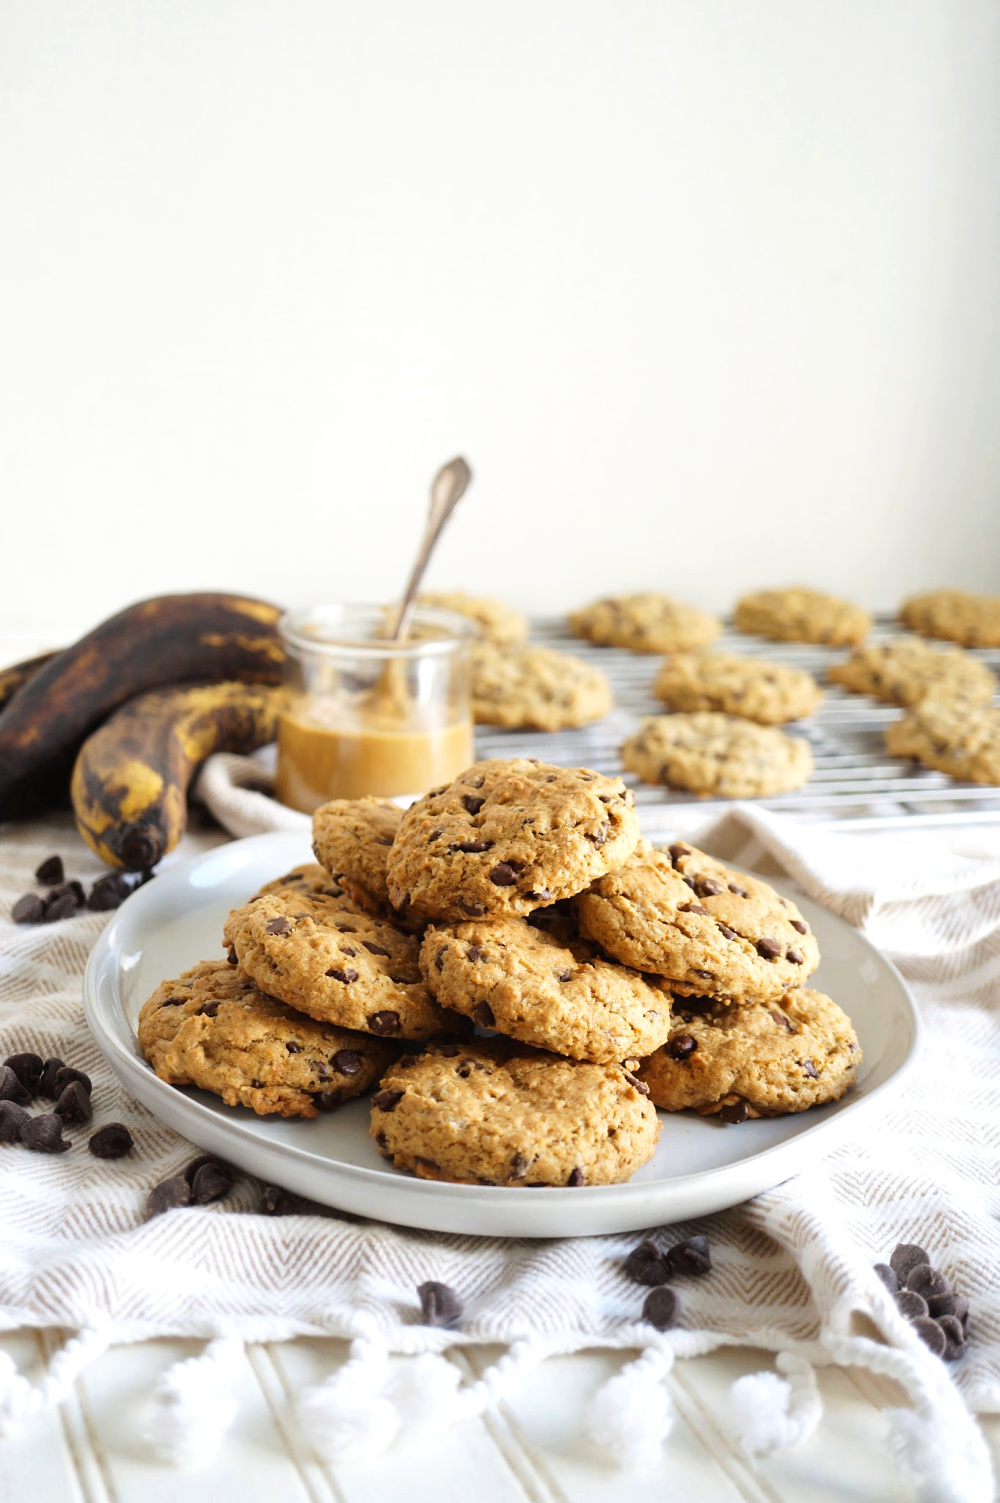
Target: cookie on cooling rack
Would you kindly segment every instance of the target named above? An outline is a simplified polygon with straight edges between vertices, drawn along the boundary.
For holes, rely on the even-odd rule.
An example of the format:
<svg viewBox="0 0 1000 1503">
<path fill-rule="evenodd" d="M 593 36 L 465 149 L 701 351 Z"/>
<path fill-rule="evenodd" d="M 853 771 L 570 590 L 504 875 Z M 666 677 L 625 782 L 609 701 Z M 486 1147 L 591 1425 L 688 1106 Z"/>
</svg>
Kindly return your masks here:
<svg viewBox="0 0 1000 1503">
<path fill-rule="evenodd" d="M 461 591 L 424 593 L 418 598 L 421 606 L 453 612 L 467 617 L 473 622 L 480 637 L 500 645 L 508 645 L 523 642 L 528 634 L 528 621 L 519 611 L 494 598 L 473 596 Z"/>
<path fill-rule="evenodd" d="M 906 626 L 922 635 L 950 640 L 968 647 L 1000 647 L 1000 597 L 955 590 L 936 590 L 916 595 L 905 601 L 900 610 L 900 618 Z"/>
<path fill-rule="evenodd" d="M 524 646 L 502 649 L 487 641 L 474 644 L 471 653 L 471 699 L 475 723 L 552 732 L 582 726 L 603 717 L 613 706 L 613 697 L 607 678 L 597 668 L 577 657 L 544 647 Z"/>
<path fill-rule="evenodd" d="M 997 677 L 982 663 L 957 646 L 934 646 L 918 637 L 899 637 L 887 642 L 860 646 L 843 662 L 828 669 L 828 677 L 853 693 L 870 695 L 882 702 L 906 706 L 914 705 L 929 697 L 961 699 L 970 705 L 990 701 L 997 688 Z"/>
<path fill-rule="evenodd" d="M 872 619 L 868 612 L 850 602 L 804 586 L 753 592 L 742 597 L 737 603 L 733 620 L 739 631 L 776 640 L 834 645 L 853 644 L 862 641 L 872 627 Z"/>
<path fill-rule="evenodd" d="M 703 1115 L 720 1114 L 732 1122 L 799 1112 L 841 1098 L 855 1082 L 862 1055 L 855 1030 L 845 1012 L 825 994 L 800 987 L 771 1002 L 751 1001 L 737 1007 L 702 998 L 679 999 L 669 1041 L 639 1066 L 639 1076 L 650 1089 L 650 1099 L 663 1110 L 674 1111 L 691 1108 Z"/>
<path fill-rule="evenodd" d="M 640 653 L 671 653 L 704 646 L 720 633 L 721 623 L 718 618 L 696 607 L 659 593 L 641 593 L 600 600 L 570 616 L 570 626 L 574 635 L 601 645 L 622 647 Z"/>
<path fill-rule="evenodd" d="M 708 651 L 673 655 L 666 659 L 653 685 L 653 692 L 670 710 L 683 712 L 718 711 L 768 725 L 782 724 L 812 715 L 822 701 L 823 694 L 812 673 L 757 658 Z"/>
<path fill-rule="evenodd" d="M 759 798 L 800 787 L 810 777 L 814 763 L 808 742 L 770 726 L 759 725 L 744 718 L 710 711 L 648 717 L 620 749 L 624 766 L 649 783 L 662 783 L 671 787 L 722 798 Z"/>
<path fill-rule="evenodd" d="M 569 1060 L 500 1039 L 430 1047 L 418 1056 L 408 1056 L 389 1068 L 372 1100 L 371 1132 L 381 1153 L 399 1167 L 426 1179 L 501 1186 L 621 1184 L 653 1156 L 661 1127 L 644 1085 L 622 1067 Z"/>
<path fill-rule="evenodd" d="M 956 700 L 928 698 L 886 728 L 885 737 L 887 749 L 894 755 L 913 759 L 930 768 L 941 771 L 956 779 L 983 784 L 1000 784 L 1000 708 L 968 705 Z"/>
</svg>

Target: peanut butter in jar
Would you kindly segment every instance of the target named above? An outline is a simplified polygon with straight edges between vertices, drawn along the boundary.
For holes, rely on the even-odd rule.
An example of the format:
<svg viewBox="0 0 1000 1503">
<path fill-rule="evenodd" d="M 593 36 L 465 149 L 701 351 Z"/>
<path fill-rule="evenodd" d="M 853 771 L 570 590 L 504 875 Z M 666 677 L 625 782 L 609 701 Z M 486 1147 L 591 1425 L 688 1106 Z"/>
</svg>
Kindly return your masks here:
<svg viewBox="0 0 1000 1503">
<path fill-rule="evenodd" d="M 451 779 L 474 760 L 473 729 L 468 690 L 468 647 L 473 628 L 466 620 L 446 612 L 417 610 L 407 640 L 399 645 L 384 639 L 385 610 L 376 606 L 331 606 L 287 616 L 281 624 L 292 676 L 290 706 L 279 719 L 277 797 L 288 806 L 309 813 L 331 798 L 414 796 Z"/>
</svg>

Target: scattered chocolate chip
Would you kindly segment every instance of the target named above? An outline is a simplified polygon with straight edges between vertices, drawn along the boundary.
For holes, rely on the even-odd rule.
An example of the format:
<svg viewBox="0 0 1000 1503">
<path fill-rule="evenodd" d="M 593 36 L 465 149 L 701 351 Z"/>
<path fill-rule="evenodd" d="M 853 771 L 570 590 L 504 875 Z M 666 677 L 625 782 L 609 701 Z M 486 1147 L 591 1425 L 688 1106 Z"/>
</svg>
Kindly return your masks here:
<svg viewBox="0 0 1000 1503">
<path fill-rule="evenodd" d="M 471 945 L 467 950 L 467 959 L 473 963 L 478 963 L 486 958 L 485 952 L 475 945 Z"/>
<path fill-rule="evenodd" d="M 896 1303 L 900 1313 L 910 1320 L 926 1317 L 929 1313 L 927 1304 L 922 1296 L 910 1290 L 902 1289 L 896 1295 Z"/>
<path fill-rule="evenodd" d="M 649 1096 L 650 1092 L 649 1086 L 644 1081 L 627 1069 L 623 1068 L 623 1073 L 628 1083 L 641 1094 L 645 1096 Z"/>
<path fill-rule="evenodd" d="M 66 1086 L 72 1082 L 79 1083 L 89 1095 L 92 1091 L 92 1080 L 86 1073 L 63 1064 L 55 1072 L 53 1079 L 53 1096 L 59 1096 Z"/>
<path fill-rule="evenodd" d="M 807 924 L 800 920 L 792 919 L 790 921 L 792 927 L 798 932 L 803 935 L 809 932 Z"/>
<path fill-rule="evenodd" d="M 917 1264 L 909 1270 L 904 1281 L 907 1288 L 927 1297 L 933 1295 L 943 1295 L 951 1292 L 950 1286 L 945 1276 L 928 1264 Z"/>
<path fill-rule="evenodd" d="M 625 1275 L 634 1281 L 645 1286 L 654 1287 L 664 1284 L 669 1277 L 669 1270 L 666 1262 L 654 1241 L 647 1238 L 638 1244 L 623 1261 L 622 1268 Z"/>
<path fill-rule="evenodd" d="M 809 1079 L 819 1079 L 819 1072 L 814 1063 L 811 1059 L 805 1059 L 799 1062 L 804 1075 Z"/>
<path fill-rule="evenodd" d="M 476 840 L 474 841 L 467 841 L 458 843 L 450 847 L 450 849 L 464 853 L 481 853 L 492 849 L 493 841 Z"/>
<path fill-rule="evenodd" d="M 294 1213 L 296 1208 L 295 1198 L 288 1192 L 279 1186 L 271 1185 L 265 1185 L 262 1191 L 258 1208 L 259 1214 L 270 1216 L 282 1216 Z"/>
<path fill-rule="evenodd" d="M 495 1017 L 491 1007 L 487 1002 L 482 1001 L 474 1007 L 472 1014 L 473 1021 L 483 1028 L 493 1028 L 495 1024 Z"/>
<path fill-rule="evenodd" d="M 352 967 L 337 968 L 335 967 L 326 971 L 326 976 L 330 977 L 343 984 L 350 984 L 357 980 L 359 973 Z"/>
<path fill-rule="evenodd" d="M 13 1069 L 5 1065 L 0 1068 L 0 1101 L 11 1101 L 23 1105 L 29 1102 L 32 1094 L 22 1083 L 20 1079 Z"/>
<path fill-rule="evenodd" d="M 363 947 L 371 953 L 377 955 L 388 958 L 390 955 L 390 951 L 384 947 L 374 943 L 366 941 L 362 941 Z"/>
<path fill-rule="evenodd" d="M 965 1332 L 962 1323 L 955 1317 L 948 1314 L 939 1318 L 938 1322 L 946 1339 L 946 1346 L 943 1355 L 945 1361 L 954 1361 L 963 1356 L 967 1348 Z"/>
<path fill-rule="evenodd" d="M 302 1046 L 294 1041 L 286 1041 L 285 1047 L 287 1052 L 292 1055 L 294 1055 L 302 1052 Z"/>
<path fill-rule="evenodd" d="M 204 1003 L 195 1012 L 194 1016 L 207 1016 L 214 1019 L 217 1016 L 220 1003 L 218 1000 L 212 1000 Z"/>
<path fill-rule="evenodd" d="M 737 885 L 738 884 L 729 883 L 728 885 L 729 891 L 740 897 L 745 898 L 749 896 L 748 891 Z"/>
<path fill-rule="evenodd" d="M 377 1035 L 385 1036 L 393 1035 L 399 1031 L 400 1023 L 399 1013 L 392 1010 L 383 1010 L 368 1016 L 367 1023 L 370 1030 Z"/>
<path fill-rule="evenodd" d="M 27 1090 L 32 1092 L 38 1087 L 44 1066 L 44 1062 L 37 1054 L 26 1052 L 9 1056 L 4 1062 L 5 1066 L 13 1071 L 21 1083 Z"/>
<path fill-rule="evenodd" d="M 22 1127 L 30 1120 L 28 1112 L 19 1104 L 10 1100 L 0 1100 L 0 1143 L 10 1144 L 20 1140 Z"/>
<path fill-rule="evenodd" d="M 343 1101 L 343 1090 L 336 1088 L 316 1093 L 313 1098 L 315 1104 L 320 1111 L 331 1111 L 338 1107 Z"/>
<path fill-rule="evenodd" d="M 905 1283 L 908 1272 L 919 1264 L 928 1264 L 930 1260 L 925 1250 L 917 1244 L 898 1243 L 891 1256 L 889 1262 L 901 1283 Z"/>
<path fill-rule="evenodd" d="M 466 794 L 462 796 L 462 803 L 469 814 L 474 816 L 480 811 L 485 802 L 485 798 L 471 794 Z"/>
<path fill-rule="evenodd" d="M 45 902 L 44 922 L 49 923 L 59 922 L 75 915 L 81 905 L 76 900 L 75 896 L 70 892 L 65 892 Z"/>
<path fill-rule="evenodd" d="M 510 1174 L 510 1179 L 520 1179 L 525 1177 L 529 1166 L 529 1162 L 527 1158 L 519 1153 L 516 1153 L 512 1162 Z"/>
<path fill-rule="evenodd" d="M 690 854 L 690 848 L 680 842 L 671 844 L 667 849 L 672 861 L 675 865 L 684 856 Z"/>
<path fill-rule="evenodd" d="M 65 1123 L 87 1122 L 92 1119 L 93 1111 L 90 1095 L 78 1081 L 71 1081 L 62 1089 L 55 1106 L 55 1111 Z"/>
<path fill-rule="evenodd" d="M 339 933 L 355 933 L 356 931 L 353 926 L 346 924 L 337 924 L 335 927 Z"/>
<path fill-rule="evenodd" d="M 395 1110 L 404 1095 L 404 1091 L 396 1089 L 386 1089 L 379 1092 L 372 1097 L 372 1106 L 381 1112 L 389 1113 Z"/>
<path fill-rule="evenodd" d="M 698 1046 L 697 1040 L 690 1034 L 680 1034 L 670 1039 L 665 1047 L 665 1052 L 671 1057 L 680 1061 L 687 1059 L 697 1050 Z"/>
<path fill-rule="evenodd" d="M 288 933 L 292 927 L 291 921 L 288 917 L 281 916 L 273 919 L 268 922 L 265 927 L 266 932 L 273 935 L 282 935 Z"/>
<path fill-rule="evenodd" d="M 804 958 L 801 952 L 794 948 L 789 948 L 786 953 L 786 958 L 792 963 L 800 965 L 804 963 Z"/>
<path fill-rule="evenodd" d="M 31 1150 L 46 1153 L 58 1153 L 68 1150 L 71 1144 L 62 1137 L 63 1121 L 55 1112 L 51 1112 L 32 1117 L 22 1124 L 20 1132 L 21 1142 Z"/>
<path fill-rule="evenodd" d="M 874 1272 L 892 1295 L 898 1294 L 900 1286 L 898 1278 L 895 1272 L 888 1264 L 879 1263 L 874 1266 Z"/>
<path fill-rule="evenodd" d="M 135 879 L 119 872 L 107 874 L 96 880 L 87 899 L 87 906 L 90 911 L 101 912 L 117 909 L 130 894 L 135 884 Z"/>
<path fill-rule="evenodd" d="M 697 890 L 701 896 L 712 896 L 716 895 L 722 891 L 722 884 L 712 878 L 697 878 L 698 885 Z"/>
<path fill-rule="evenodd" d="M 707 1237 L 700 1234 L 676 1244 L 667 1250 L 665 1257 L 669 1269 L 674 1275 L 704 1276 L 712 1270 L 712 1261 Z"/>
<path fill-rule="evenodd" d="M 154 1217 L 172 1209 L 188 1206 L 191 1200 L 191 1187 L 184 1176 L 174 1176 L 163 1181 L 152 1189 L 146 1201 L 146 1212 L 148 1217 Z"/>
<path fill-rule="evenodd" d="M 52 886 L 61 884 L 65 881 L 64 866 L 61 856 L 57 854 L 45 859 L 35 871 L 35 881 L 44 886 Z"/>
<path fill-rule="evenodd" d="M 55 1087 L 55 1079 L 57 1072 L 66 1067 L 61 1059 L 53 1057 L 48 1059 L 44 1062 L 42 1071 L 37 1089 L 40 1094 L 52 1098 L 57 1094 Z"/>
<path fill-rule="evenodd" d="M 724 924 L 720 922 L 717 925 L 719 931 L 725 939 L 732 941 L 738 938 L 737 934 Z"/>
<path fill-rule="evenodd" d="M 484 905 L 464 900 L 458 900 L 456 906 L 469 916 L 474 918 L 483 916 L 486 910 Z"/>
<path fill-rule="evenodd" d="M 210 1161 L 201 1165 L 190 1180 L 190 1204 L 199 1206 L 211 1203 L 223 1197 L 231 1191 L 234 1181 L 234 1174 L 228 1166 L 216 1161 Z"/>
<path fill-rule="evenodd" d="M 572 978 L 572 971 L 567 969 L 557 973 L 557 980 L 561 983 L 569 982 Z"/>
<path fill-rule="evenodd" d="M 709 911 L 701 905 L 695 902 L 690 902 L 679 905 L 678 912 L 692 913 L 702 915 L 707 915 Z"/>
<path fill-rule="evenodd" d="M 586 834 L 586 838 L 599 848 L 606 844 L 609 837 L 609 825 L 605 821 L 595 832 Z"/>
<path fill-rule="evenodd" d="M 732 1125 L 740 1125 L 749 1119 L 749 1105 L 744 1099 L 734 1102 L 725 1104 L 720 1108 L 719 1115 L 723 1121 Z"/>
<path fill-rule="evenodd" d="M 95 1132 L 89 1140 L 89 1151 L 95 1156 L 102 1159 L 118 1159 L 130 1152 L 134 1145 L 134 1140 L 128 1128 L 123 1123 L 110 1123 Z"/>
<path fill-rule="evenodd" d="M 446 1284 L 434 1281 L 428 1281 L 418 1286 L 417 1293 L 420 1301 L 423 1323 L 430 1326 L 445 1327 L 454 1325 L 463 1315 L 463 1303 L 456 1291 Z"/>
<path fill-rule="evenodd" d="M 913 1329 L 934 1354 L 940 1357 L 944 1356 L 947 1345 L 947 1338 L 939 1323 L 928 1317 L 919 1317 L 912 1322 Z"/>
<path fill-rule="evenodd" d="M 332 1059 L 333 1066 L 339 1073 L 348 1076 L 353 1076 L 360 1072 L 362 1065 L 362 1057 L 356 1050 L 344 1049 L 337 1052 Z"/>
<path fill-rule="evenodd" d="M 969 1311 L 969 1302 L 965 1296 L 953 1293 L 932 1295 L 927 1300 L 929 1314 L 934 1318 L 939 1319 L 943 1316 L 948 1315 L 955 1316 L 963 1325 L 967 1324 Z"/>
<path fill-rule="evenodd" d="M 566 1184 L 571 1187 L 579 1187 L 585 1185 L 585 1175 L 583 1169 L 578 1166 L 571 1171 Z"/>
<path fill-rule="evenodd" d="M 549 890 L 542 888 L 543 889 L 532 890 L 526 895 L 528 899 L 544 903 L 551 901 L 551 894 Z"/>
<path fill-rule="evenodd" d="M 770 960 L 780 958 L 782 951 L 782 947 L 779 942 L 769 937 L 764 936 L 757 940 L 755 948 L 761 957 Z"/>
<path fill-rule="evenodd" d="M 24 895 L 15 902 L 11 911 L 11 917 L 14 922 L 19 924 L 36 923 L 41 922 L 45 914 L 45 905 L 43 901 L 37 894 L 29 893 Z"/>
<path fill-rule="evenodd" d="M 658 1330 L 663 1331 L 670 1329 L 676 1324 L 679 1313 L 679 1302 L 676 1292 L 667 1285 L 651 1289 L 644 1302 L 642 1312 L 643 1318 Z"/>
<path fill-rule="evenodd" d="M 230 947 L 227 956 L 228 965 L 235 967 L 238 963 L 238 958 L 234 948 Z"/>
<path fill-rule="evenodd" d="M 439 1056 L 446 1057 L 457 1057 L 461 1052 L 460 1046 L 456 1044 L 443 1044 L 436 1047 L 436 1052 Z"/>
<path fill-rule="evenodd" d="M 715 979 L 713 974 L 711 971 L 694 968 L 692 968 L 695 975 L 702 979 L 711 980 Z"/>
<path fill-rule="evenodd" d="M 495 885 L 502 886 L 510 886 L 516 884 L 516 871 L 510 863 L 501 862 L 489 872 L 490 881 Z"/>
</svg>

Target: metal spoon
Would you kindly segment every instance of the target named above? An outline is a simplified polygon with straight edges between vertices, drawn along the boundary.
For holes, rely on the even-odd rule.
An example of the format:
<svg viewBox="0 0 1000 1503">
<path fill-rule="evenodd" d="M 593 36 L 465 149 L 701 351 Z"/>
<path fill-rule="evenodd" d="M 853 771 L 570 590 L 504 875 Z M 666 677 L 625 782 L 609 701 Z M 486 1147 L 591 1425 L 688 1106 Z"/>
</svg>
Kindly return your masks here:
<svg viewBox="0 0 1000 1503">
<path fill-rule="evenodd" d="M 441 468 L 433 480 L 430 491 L 430 505 L 424 534 L 406 586 L 403 598 L 388 636 L 393 642 L 403 642 L 407 635 L 421 581 L 443 528 L 466 491 L 472 479 L 472 471 L 463 457 L 456 457 Z"/>
</svg>

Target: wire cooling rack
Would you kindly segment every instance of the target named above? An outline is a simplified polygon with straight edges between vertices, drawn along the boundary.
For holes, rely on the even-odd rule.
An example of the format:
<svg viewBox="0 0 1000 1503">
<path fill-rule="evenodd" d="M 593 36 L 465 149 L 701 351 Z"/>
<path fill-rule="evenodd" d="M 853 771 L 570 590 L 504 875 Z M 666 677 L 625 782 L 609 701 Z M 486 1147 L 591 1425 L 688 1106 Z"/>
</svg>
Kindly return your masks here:
<svg viewBox="0 0 1000 1503">
<path fill-rule="evenodd" d="M 825 689 L 825 699 L 815 715 L 789 729 L 809 739 L 816 765 L 810 781 L 798 790 L 754 801 L 761 807 L 813 822 L 836 821 L 843 827 L 872 828 L 919 824 L 972 824 L 1000 820 L 1000 789 L 953 781 L 945 775 L 890 756 L 884 746 L 884 730 L 902 711 L 847 692 L 826 681 L 826 669 L 848 651 L 795 643 L 776 643 L 738 633 L 728 627 L 714 645 L 717 650 L 766 658 L 813 672 Z M 532 641 L 576 654 L 598 666 L 610 678 L 616 706 L 602 721 L 578 730 L 547 733 L 477 728 L 476 744 L 478 757 L 534 756 L 561 765 L 585 765 L 608 774 L 621 774 L 633 789 L 644 833 L 654 839 L 674 828 L 684 809 L 709 817 L 729 804 L 645 784 L 622 768 L 619 748 L 646 715 L 665 713 L 662 704 L 652 696 L 651 686 L 663 658 L 614 648 L 597 647 L 570 636 L 563 620 L 539 620 L 533 624 Z M 902 629 L 888 616 L 877 620 L 869 641 L 887 640 Z M 1000 672 L 1000 648 L 973 652 L 974 656 Z"/>
</svg>

